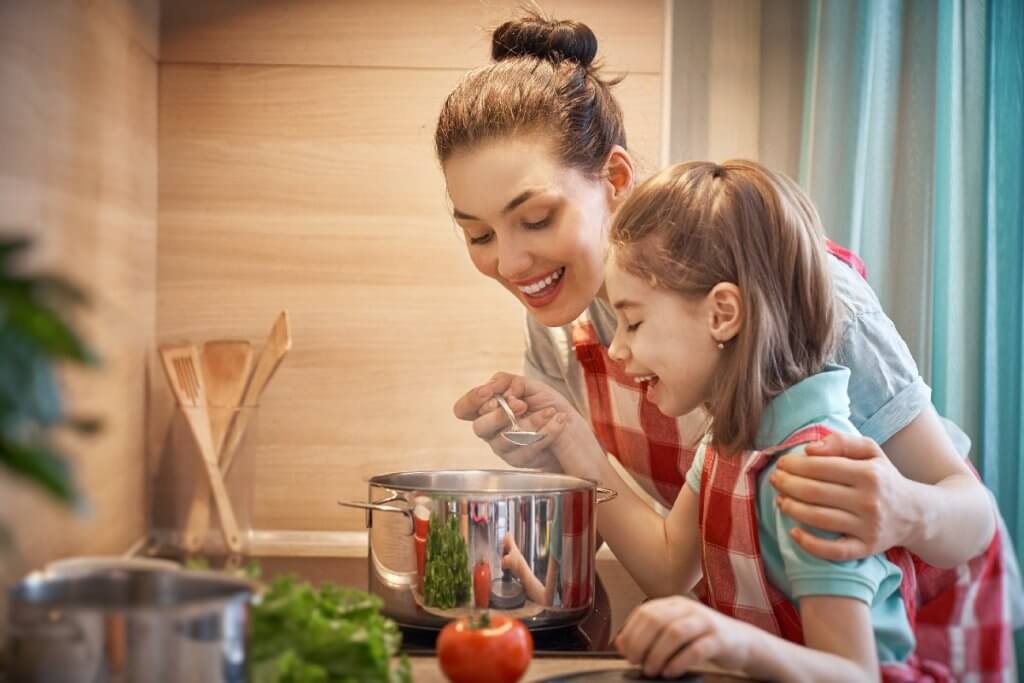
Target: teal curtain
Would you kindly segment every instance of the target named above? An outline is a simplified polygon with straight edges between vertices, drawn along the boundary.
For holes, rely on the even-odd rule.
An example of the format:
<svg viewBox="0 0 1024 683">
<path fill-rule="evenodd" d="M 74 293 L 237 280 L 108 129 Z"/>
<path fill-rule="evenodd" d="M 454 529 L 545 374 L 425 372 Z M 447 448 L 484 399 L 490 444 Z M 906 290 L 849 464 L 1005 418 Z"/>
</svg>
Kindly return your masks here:
<svg viewBox="0 0 1024 683">
<path fill-rule="evenodd" d="M 973 440 L 971 457 L 997 499 L 1020 558 L 1024 560 L 1024 398 L 1024 135 L 1024 3 L 1019 0 L 810 0 L 800 179 L 819 207 L 827 233 L 865 258 L 870 281 L 917 359 L 939 412 L 958 423 Z"/>
<path fill-rule="evenodd" d="M 985 198 L 982 230 L 984 238 L 983 342 L 982 346 L 979 450 L 982 476 L 993 490 L 1016 544 L 1019 558 L 1024 558 L 1024 465 L 1020 462 L 1024 451 L 1024 316 L 1024 131 L 1024 5 L 1018 0 L 990 1 L 987 14 L 988 44 L 986 82 L 986 129 L 984 178 Z M 1017 645 L 1018 668 L 1024 660 L 1024 633 L 1018 630 Z"/>
</svg>

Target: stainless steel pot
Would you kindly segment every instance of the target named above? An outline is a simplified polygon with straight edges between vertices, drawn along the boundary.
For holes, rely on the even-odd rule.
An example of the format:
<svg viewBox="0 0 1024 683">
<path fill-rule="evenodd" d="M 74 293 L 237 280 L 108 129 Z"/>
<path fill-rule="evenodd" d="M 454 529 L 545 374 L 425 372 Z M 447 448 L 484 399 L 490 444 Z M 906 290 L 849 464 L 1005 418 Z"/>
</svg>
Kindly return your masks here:
<svg viewBox="0 0 1024 683">
<path fill-rule="evenodd" d="M 365 509 L 369 538 L 369 589 L 384 600 L 383 613 L 404 625 L 425 628 L 441 628 L 450 620 L 484 606 L 517 617 L 533 630 L 575 624 L 592 608 L 594 593 L 594 558 L 596 539 L 596 505 L 616 497 L 616 492 L 595 486 L 594 482 L 566 475 L 517 470 L 435 470 L 378 475 L 369 480 L 368 502 L 338 501 L 341 505 Z M 442 584 L 455 586 L 453 598 L 433 589 Z"/>
<path fill-rule="evenodd" d="M 153 569 L 111 569 L 65 576 L 34 572 L 9 590 L 8 643 L 6 661 L 9 680 L 84 683 L 210 681 L 240 682 L 246 679 L 246 629 L 252 584 L 215 573 Z"/>
</svg>

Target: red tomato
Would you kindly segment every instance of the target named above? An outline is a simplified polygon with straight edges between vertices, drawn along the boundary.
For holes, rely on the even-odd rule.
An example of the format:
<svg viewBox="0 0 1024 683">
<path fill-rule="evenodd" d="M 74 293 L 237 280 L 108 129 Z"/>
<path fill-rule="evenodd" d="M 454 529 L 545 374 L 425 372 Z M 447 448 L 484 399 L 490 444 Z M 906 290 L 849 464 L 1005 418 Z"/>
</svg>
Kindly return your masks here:
<svg viewBox="0 0 1024 683">
<path fill-rule="evenodd" d="M 490 563 L 484 560 L 480 560 L 474 565 L 473 572 L 473 583 L 474 603 L 477 608 L 487 608 L 489 605 L 491 582 L 491 568 Z"/>
<path fill-rule="evenodd" d="M 531 634 L 520 620 L 497 614 L 491 616 L 485 611 L 477 623 L 465 617 L 449 623 L 442 630 L 437 641 L 437 652 L 441 670 L 452 683 L 474 683 L 485 681 L 492 683 L 513 683 L 519 680 L 526 671 L 532 658 L 533 642 Z"/>
</svg>

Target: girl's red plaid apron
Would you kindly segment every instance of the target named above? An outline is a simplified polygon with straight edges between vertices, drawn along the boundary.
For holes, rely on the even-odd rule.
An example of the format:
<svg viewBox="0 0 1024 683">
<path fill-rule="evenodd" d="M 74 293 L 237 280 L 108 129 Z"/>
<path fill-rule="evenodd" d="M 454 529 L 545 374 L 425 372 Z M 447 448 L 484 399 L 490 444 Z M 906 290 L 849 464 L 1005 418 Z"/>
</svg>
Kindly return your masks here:
<svg viewBox="0 0 1024 683">
<path fill-rule="evenodd" d="M 1012 633 L 1005 590 L 1001 532 L 997 532 L 987 551 L 967 564 L 947 571 L 930 566 L 911 554 L 917 588 L 915 630 L 918 656 L 943 663 L 961 681 L 1013 681 Z M 599 442 L 650 495 L 666 507 L 672 507 L 695 455 L 695 449 L 680 442 L 681 426 L 675 419 L 665 416 L 644 395 L 643 387 L 626 374 L 623 366 L 611 359 L 590 321 L 584 315 L 573 327 L 574 352 L 584 371 L 590 420 Z M 864 265 L 855 255 L 829 241 L 828 250 L 864 276 Z"/>
<path fill-rule="evenodd" d="M 796 643 L 803 644 L 802 626 L 798 612 L 792 602 L 767 580 L 760 549 L 757 512 L 757 475 L 780 453 L 800 444 L 823 438 L 830 432 L 820 425 L 802 429 L 788 438 L 779 446 L 738 456 L 721 456 L 709 445 L 702 470 L 699 509 L 703 578 L 696 591 L 701 600 L 713 609 Z M 905 664 L 886 664 L 880 667 L 884 681 L 953 681 L 948 669 L 940 662 L 924 661 L 916 654 Z M 903 570 L 903 580 L 900 588 L 910 625 L 914 625 L 916 593 L 914 565 L 910 553 L 902 549 L 892 549 L 886 557 Z"/>
</svg>

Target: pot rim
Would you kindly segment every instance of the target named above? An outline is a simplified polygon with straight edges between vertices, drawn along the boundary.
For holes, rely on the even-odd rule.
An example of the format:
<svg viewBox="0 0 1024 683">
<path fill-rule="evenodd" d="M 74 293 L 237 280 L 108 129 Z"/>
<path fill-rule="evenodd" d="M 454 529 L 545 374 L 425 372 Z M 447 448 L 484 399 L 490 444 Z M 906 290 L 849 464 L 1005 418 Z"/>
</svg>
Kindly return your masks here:
<svg viewBox="0 0 1024 683">
<path fill-rule="evenodd" d="M 41 571 L 32 572 L 8 588 L 8 598 L 12 612 L 16 610 L 57 610 L 68 613 L 103 612 L 126 614 L 153 613 L 181 614 L 204 611 L 239 602 L 250 603 L 261 591 L 261 585 L 256 581 L 211 570 L 136 568 L 118 568 L 74 575 L 49 575 Z M 66 595 L 82 584 L 123 581 L 145 576 L 151 576 L 176 583 L 185 588 L 202 584 L 216 589 L 216 593 L 184 597 L 174 602 L 156 602 L 148 604 L 114 604 L 95 598 Z"/>
<path fill-rule="evenodd" d="M 520 495 L 565 493 L 579 491 L 595 493 L 599 487 L 594 480 L 561 473 L 553 473 L 529 469 L 453 469 L 414 470 L 402 471 L 376 475 L 367 479 L 370 485 L 394 491 L 407 491 L 425 494 L 472 495 Z M 417 476 L 435 476 L 439 474 L 507 477 L 511 475 L 528 478 L 535 478 L 539 481 L 537 486 L 490 488 L 485 487 L 475 488 L 434 487 L 385 481 L 389 478 L 409 478 Z M 546 479 L 559 482 L 546 484 L 539 483 Z"/>
</svg>

